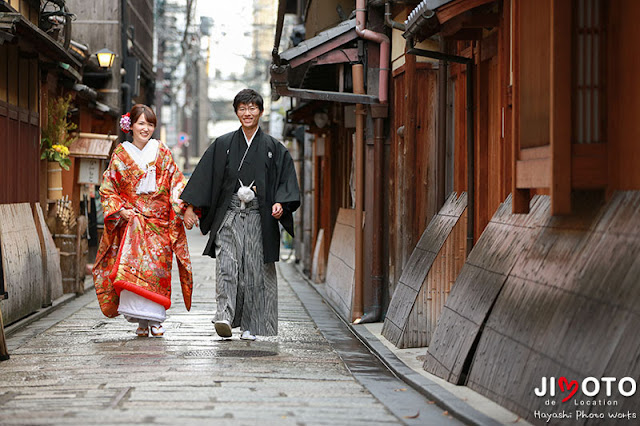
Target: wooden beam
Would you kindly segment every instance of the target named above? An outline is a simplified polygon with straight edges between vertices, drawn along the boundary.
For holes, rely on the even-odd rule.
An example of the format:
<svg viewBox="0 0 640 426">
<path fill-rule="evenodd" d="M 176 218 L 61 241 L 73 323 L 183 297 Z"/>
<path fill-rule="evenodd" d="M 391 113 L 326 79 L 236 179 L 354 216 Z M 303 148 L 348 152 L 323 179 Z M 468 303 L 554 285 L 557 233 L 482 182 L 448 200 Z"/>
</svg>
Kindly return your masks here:
<svg viewBox="0 0 640 426">
<path fill-rule="evenodd" d="M 551 215 L 566 215 L 571 213 L 571 169 L 572 105 L 571 101 L 572 81 L 572 54 L 571 50 L 572 36 L 572 17 L 571 2 L 563 0 L 552 0 L 550 9 L 551 21 L 551 36 L 550 40 L 551 58 L 550 80 L 551 84 L 550 111 L 551 171 Z"/>
<path fill-rule="evenodd" d="M 541 159 L 523 160 L 517 161 L 516 170 L 516 188 L 521 189 L 548 188 L 551 184 L 551 173 L 550 175 L 551 162 L 549 158 Z"/>
<path fill-rule="evenodd" d="M 479 28 L 464 28 L 444 38 L 451 40 L 483 40 L 483 30 Z"/>
<path fill-rule="evenodd" d="M 520 151 L 520 133 L 521 129 L 520 122 L 520 49 L 520 31 L 519 31 L 521 19 L 520 14 L 521 5 L 517 2 L 512 2 L 513 14 L 512 31 L 513 37 L 513 84 L 512 99 L 513 103 L 512 114 L 512 148 L 511 152 L 512 156 L 512 212 L 523 214 L 529 212 L 529 208 L 531 196 L 530 190 L 518 186 L 518 162 Z"/>
<path fill-rule="evenodd" d="M 551 157 L 550 146 L 546 145 L 546 146 L 531 148 L 521 149 L 519 155 L 519 160 L 524 160 L 524 161 L 540 159 L 547 159 Z"/>
<path fill-rule="evenodd" d="M 319 57 L 313 61 L 314 65 L 336 64 L 341 63 L 352 63 L 358 61 L 358 50 L 355 48 L 348 48 L 344 49 L 339 49 L 331 51 Z"/>
<path fill-rule="evenodd" d="M 465 12 L 475 8 L 484 4 L 491 3 L 496 0 L 457 0 L 450 3 L 439 8 L 436 14 L 438 21 L 442 24 Z"/>
<path fill-rule="evenodd" d="M 460 30 L 472 28 L 477 29 L 499 27 L 500 17 L 498 14 L 473 14 L 469 11 L 452 19 L 441 26 L 441 30 L 440 32 L 443 37 L 450 37 L 460 31 Z"/>
</svg>

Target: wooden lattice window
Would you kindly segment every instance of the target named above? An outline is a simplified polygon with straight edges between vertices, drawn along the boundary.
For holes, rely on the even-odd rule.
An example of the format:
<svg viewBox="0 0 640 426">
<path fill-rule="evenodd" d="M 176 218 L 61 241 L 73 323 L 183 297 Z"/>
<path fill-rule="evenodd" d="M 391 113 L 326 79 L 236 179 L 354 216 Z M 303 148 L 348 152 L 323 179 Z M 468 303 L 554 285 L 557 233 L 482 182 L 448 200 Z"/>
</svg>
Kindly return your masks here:
<svg viewBox="0 0 640 426">
<path fill-rule="evenodd" d="M 573 0 L 573 79 L 574 83 L 573 92 L 573 142 L 581 144 L 606 142 L 606 16 L 607 0 Z"/>
</svg>

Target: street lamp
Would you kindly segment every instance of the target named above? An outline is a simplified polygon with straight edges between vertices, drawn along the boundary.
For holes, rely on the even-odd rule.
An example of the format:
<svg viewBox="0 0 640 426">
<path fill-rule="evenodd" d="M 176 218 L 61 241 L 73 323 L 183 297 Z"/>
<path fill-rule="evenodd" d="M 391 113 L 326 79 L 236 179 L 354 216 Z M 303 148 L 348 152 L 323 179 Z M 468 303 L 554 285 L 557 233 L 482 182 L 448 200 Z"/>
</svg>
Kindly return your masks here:
<svg viewBox="0 0 640 426">
<path fill-rule="evenodd" d="M 100 67 L 103 68 L 108 69 L 112 67 L 115 56 L 115 53 L 106 48 L 104 48 L 96 52 L 97 59 Z"/>
</svg>

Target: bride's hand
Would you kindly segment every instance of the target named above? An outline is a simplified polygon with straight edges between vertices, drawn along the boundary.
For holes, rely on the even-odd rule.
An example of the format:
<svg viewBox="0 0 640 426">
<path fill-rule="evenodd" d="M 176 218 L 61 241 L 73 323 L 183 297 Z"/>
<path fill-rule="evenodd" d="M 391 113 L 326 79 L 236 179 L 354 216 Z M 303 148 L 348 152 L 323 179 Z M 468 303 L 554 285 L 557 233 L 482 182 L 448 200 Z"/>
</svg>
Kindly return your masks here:
<svg viewBox="0 0 640 426">
<path fill-rule="evenodd" d="M 198 224 L 198 218 L 194 211 L 192 206 L 188 206 L 185 212 L 184 217 L 184 222 L 185 226 L 188 230 L 192 229 L 194 225 L 197 226 Z"/>
<path fill-rule="evenodd" d="M 133 210 L 129 209 L 124 209 L 120 211 L 120 214 L 124 219 L 128 221 L 132 219 L 135 214 L 135 213 Z"/>
</svg>

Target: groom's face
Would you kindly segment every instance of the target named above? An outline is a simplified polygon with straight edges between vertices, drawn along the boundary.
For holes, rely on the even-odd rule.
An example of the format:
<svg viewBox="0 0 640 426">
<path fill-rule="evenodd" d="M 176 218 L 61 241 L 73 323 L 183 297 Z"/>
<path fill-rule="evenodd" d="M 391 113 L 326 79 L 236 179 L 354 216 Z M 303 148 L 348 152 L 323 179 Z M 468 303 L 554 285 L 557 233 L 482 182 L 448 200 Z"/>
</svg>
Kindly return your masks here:
<svg viewBox="0 0 640 426">
<path fill-rule="evenodd" d="M 254 128 L 258 126 L 259 120 L 263 113 L 256 104 L 252 103 L 247 104 L 243 103 L 240 103 L 237 108 L 236 113 L 243 127 L 248 129 Z"/>
</svg>

